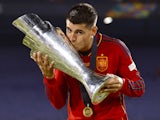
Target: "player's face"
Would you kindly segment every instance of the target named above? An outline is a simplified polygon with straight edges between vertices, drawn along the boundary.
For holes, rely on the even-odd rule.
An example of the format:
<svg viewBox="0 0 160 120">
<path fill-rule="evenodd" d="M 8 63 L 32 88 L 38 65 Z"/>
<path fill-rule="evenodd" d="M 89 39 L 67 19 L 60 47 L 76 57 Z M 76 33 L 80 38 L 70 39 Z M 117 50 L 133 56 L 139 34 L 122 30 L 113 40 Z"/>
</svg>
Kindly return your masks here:
<svg viewBox="0 0 160 120">
<path fill-rule="evenodd" d="M 76 50 L 82 52 L 88 51 L 91 47 L 92 46 L 93 38 L 97 31 L 96 27 L 92 27 L 90 28 L 85 25 L 86 24 L 74 24 L 68 20 L 66 20 L 66 34 L 68 38 L 69 39 Z"/>
</svg>

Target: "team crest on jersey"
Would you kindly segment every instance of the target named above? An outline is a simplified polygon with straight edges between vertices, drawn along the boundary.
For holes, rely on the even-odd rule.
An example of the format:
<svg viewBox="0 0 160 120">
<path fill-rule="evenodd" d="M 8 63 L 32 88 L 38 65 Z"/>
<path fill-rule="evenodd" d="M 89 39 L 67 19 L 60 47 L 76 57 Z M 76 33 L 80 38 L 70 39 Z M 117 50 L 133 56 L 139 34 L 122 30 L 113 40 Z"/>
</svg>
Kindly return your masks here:
<svg viewBox="0 0 160 120">
<path fill-rule="evenodd" d="M 96 67 L 98 71 L 103 72 L 107 70 L 108 66 L 108 57 L 103 55 L 102 53 L 101 56 L 97 56 L 96 61 Z"/>
</svg>

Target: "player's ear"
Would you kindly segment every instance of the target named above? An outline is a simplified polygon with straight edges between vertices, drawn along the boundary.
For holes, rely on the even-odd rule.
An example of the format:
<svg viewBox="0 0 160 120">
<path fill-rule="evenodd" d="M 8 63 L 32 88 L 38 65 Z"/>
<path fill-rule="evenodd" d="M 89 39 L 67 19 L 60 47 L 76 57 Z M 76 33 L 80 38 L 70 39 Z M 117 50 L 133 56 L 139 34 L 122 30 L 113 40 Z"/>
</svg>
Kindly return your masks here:
<svg viewBox="0 0 160 120">
<path fill-rule="evenodd" d="M 97 32 L 98 28 L 97 26 L 94 26 L 90 29 L 92 30 L 92 34 L 94 37 Z"/>
</svg>

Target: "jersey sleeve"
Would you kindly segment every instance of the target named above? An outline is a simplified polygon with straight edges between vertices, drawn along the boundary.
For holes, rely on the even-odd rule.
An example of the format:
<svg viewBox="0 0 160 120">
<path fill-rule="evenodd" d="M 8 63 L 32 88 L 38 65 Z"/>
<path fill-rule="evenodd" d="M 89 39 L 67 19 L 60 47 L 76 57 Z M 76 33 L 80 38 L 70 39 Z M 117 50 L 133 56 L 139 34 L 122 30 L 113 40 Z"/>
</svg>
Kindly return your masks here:
<svg viewBox="0 0 160 120">
<path fill-rule="evenodd" d="M 123 42 L 121 42 L 120 45 L 120 51 L 119 49 L 120 54 L 118 74 L 123 78 L 124 82 L 124 84 L 121 90 L 122 93 L 128 96 L 137 97 L 138 97 L 144 94 L 145 88 L 144 80 L 143 79 L 140 74 L 140 73 L 137 69 L 136 65 L 132 58 L 131 54 L 129 50 Z"/>
<path fill-rule="evenodd" d="M 62 108 L 65 105 L 67 97 L 67 87 L 64 77 L 64 73 L 56 69 L 54 69 L 54 76 L 56 76 L 52 79 L 48 79 L 44 77 L 44 82 L 46 94 L 47 95 L 49 100 L 54 107 L 58 109 Z"/>
</svg>

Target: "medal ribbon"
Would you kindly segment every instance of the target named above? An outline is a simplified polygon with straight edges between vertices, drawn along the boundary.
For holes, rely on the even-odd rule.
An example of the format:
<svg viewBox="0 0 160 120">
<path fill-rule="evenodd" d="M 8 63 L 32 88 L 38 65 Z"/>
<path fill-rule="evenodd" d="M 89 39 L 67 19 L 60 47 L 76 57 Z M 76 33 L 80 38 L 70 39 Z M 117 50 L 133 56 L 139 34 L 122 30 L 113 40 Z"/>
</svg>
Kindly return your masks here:
<svg viewBox="0 0 160 120">
<path fill-rule="evenodd" d="M 91 50 L 90 65 L 90 69 L 93 70 L 95 69 L 96 64 L 96 60 L 97 46 L 97 41 L 95 37 L 94 38 L 93 44 Z M 80 81 L 80 85 L 81 93 L 85 106 L 90 106 L 91 108 L 92 105 L 91 100 L 85 88 L 81 82 Z"/>
</svg>

